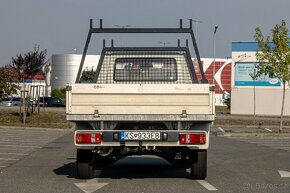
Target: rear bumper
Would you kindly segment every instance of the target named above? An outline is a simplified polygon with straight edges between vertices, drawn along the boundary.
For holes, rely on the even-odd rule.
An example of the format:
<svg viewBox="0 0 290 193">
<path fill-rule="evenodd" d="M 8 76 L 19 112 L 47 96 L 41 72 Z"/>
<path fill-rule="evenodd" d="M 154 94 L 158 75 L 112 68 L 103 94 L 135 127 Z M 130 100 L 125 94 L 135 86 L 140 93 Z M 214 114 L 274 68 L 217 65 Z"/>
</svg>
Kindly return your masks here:
<svg viewBox="0 0 290 193">
<path fill-rule="evenodd" d="M 157 147 L 187 147 L 190 149 L 208 149 L 209 145 L 209 131 L 189 130 L 178 130 L 174 131 L 170 130 L 160 130 L 161 135 L 164 133 L 166 133 L 168 137 L 165 139 L 161 138 L 160 140 L 156 141 L 145 141 L 147 140 L 141 141 L 137 140 L 135 141 L 123 141 L 119 139 L 114 139 L 114 134 L 117 133 L 122 132 L 118 130 L 77 130 L 74 134 L 74 142 L 76 147 L 80 149 L 93 149 L 96 147 L 119 147 L 123 146 L 132 147 L 140 147 L 140 142 L 141 142 L 141 146 L 146 147 L 148 146 L 156 148 Z M 206 136 L 206 143 L 204 144 L 181 144 L 179 140 L 179 135 L 182 134 L 190 134 L 188 133 L 205 134 Z M 92 143 L 88 144 L 77 144 L 76 141 L 76 134 L 79 133 L 90 133 L 94 134 L 98 133 L 102 134 L 102 139 L 101 143 L 96 144 Z"/>
</svg>

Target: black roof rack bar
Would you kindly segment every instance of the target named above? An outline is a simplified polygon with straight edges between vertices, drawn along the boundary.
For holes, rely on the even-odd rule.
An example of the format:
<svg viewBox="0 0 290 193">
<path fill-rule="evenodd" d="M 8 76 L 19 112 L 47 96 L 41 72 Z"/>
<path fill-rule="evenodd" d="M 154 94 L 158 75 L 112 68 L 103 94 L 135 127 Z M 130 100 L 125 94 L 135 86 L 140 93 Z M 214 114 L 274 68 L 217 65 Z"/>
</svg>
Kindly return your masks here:
<svg viewBox="0 0 290 193">
<path fill-rule="evenodd" d="M 182 19 L 180 19 L 180 28 L 103 28 L 103 21 L 104 20 L 100 19 L 100 27 L 98 28 L 94 28 L 92 19 L 90 19 L 90 27 L 85 47 L 83 53 L 79 70 L 77 75 L 76 82 L 77 84 L 80 80 L 80 78 L 82 71 L 82 70 L 87 52 L 88 47 L 91 37 L 92 33 L 181 33 L 190 34 L 195 52 L 198 63 L 202 78 L 202 83 L 208 83 L 208 82 L 205 76 L 197 45 L 194 34 L 192 28 L 192 20 L 189 19 L 190 24 L 190 28 L 183 28 L 182 23 Z"/>
<path fill-rule="evenodd" d="M 189 33 L 193 30 L 189 28 L 91 28 L 90 31 L 92 33 Z"/>
<path fill-rule="evenodd" d="M 176 51 L 176 52 L 180 51 L 184 51 L 188 49 L 187 47 L 104 47 L 103 49 L 106 51 Z"/>
</svg>

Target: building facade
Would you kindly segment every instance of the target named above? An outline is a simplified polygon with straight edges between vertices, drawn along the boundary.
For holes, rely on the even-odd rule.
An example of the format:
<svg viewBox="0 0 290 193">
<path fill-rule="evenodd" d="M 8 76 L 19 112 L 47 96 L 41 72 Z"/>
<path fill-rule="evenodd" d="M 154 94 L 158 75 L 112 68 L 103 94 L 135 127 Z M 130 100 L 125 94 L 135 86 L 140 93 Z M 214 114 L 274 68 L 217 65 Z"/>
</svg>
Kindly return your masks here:
<svg viewBox="0 0 290 193">
<path fill-rule="evenodd" d="M 229 58 L 227 59 L 219 58 L 215 59 L 215 60 L 211 58 L 202 58 L 203 70 L 204 68 L 205 75 L 209 83 L 214 84 L 215 86 L 215 104 L 218 105 L 224 105 L 223 102 L 224 98 L 228 95 L 231 90 L 231 71 L 232 67 L 231 62 L 233 61 Z M 199 81 L 201 78 L 201 76 L 199 72 L 198 63 L 194 60 L 195 72 L 196 70 L 197 74 Z M 213 76 L 214 78 L 214 83 L 213 80 Z"/>
<path fill-rule="evenodd" d="M 255 66 L 259 64 L 256 58 L 256 53 L 258 49 L 258 44 L 255 42 L 232 42 L 232 72 L 231 105 L 231 114 L 264 115 L 281 115 L 282 95 L 282 83 L 276 78 L 272 78 L 268 76 L 262 76 L 255 78 L 256 73 Z M 286 85 L 286 94 L 285 103 L 284 114 L 290 116 L 290 92 L 289 85 Z"/>
<path fill-rule="evenodd" d="M 47 79 L 47 83 L 48 87 L 51 87 L 51 89 L 61 88 L 65 88 L 66 84 L 69 83 L 73 83 L 75 82 L 79 67 L 82 56 L 83 55 L 70 54 L 66 54 L 68 55 L 52 55 L 48 63 L 46 75 Z M 97 64 L 98 66 L 99 56 L 97 55 L 87 55 L 84 64 L 84 68 L 82 69 L 90 70 L 92 70 L 90 69 L 96 70 Z"/>
</svg>

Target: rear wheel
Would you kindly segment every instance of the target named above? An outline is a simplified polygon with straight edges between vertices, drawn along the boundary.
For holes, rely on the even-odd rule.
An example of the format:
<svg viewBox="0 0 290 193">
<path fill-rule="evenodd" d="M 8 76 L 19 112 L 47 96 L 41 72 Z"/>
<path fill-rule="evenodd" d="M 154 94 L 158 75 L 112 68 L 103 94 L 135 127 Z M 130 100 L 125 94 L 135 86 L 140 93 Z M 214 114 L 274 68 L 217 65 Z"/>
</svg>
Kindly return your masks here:
<svg viewBox="0 0 290 193">
<path fill-rule="evenodd" d="M 77 149 L 77 159 L 76 164 L 77 174 L 78 178 L 83 179 L 91 179 L 93 178 L 94 168 L 92 162 L 93 164 L 93 155 L 91 151 L 92 150 L 87 150 Z"/>
<path fill-rule="evenodd" d="M 193 162 L 190 168 L 190 177 L 191 179 L 202 180 L 206 178 L 207 174 L 207 152 L 206 150 L 202 150 L 200 151 L 196 151 L 192 152 L 193 156 Z"/>
<path fill-rule="evenodd" d="M 91 167 L 88 163 L 77 163 L 77 175 L 79 179 L 92 179 L 93 177 L 94 170 L 92 165 Z"/>
</svg>

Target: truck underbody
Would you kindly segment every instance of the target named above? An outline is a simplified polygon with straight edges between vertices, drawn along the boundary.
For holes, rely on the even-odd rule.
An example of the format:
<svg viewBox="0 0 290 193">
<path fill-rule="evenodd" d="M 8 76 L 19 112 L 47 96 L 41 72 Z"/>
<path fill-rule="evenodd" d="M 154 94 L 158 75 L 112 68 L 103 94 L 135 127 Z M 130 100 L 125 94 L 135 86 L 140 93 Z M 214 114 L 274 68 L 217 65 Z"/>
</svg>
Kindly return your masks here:
<svg viewBox="0 0 290 193">
<path fill-rule="evenodd" d="M 194 179 L 204 179 L 206 176 L 206 168 L 209 131 L 209 122 L 133 122 L 104 122 L 104 127 L 110 125 L 114 127 L 114 130 L 87 129 L 97 125 L 101 125 L 101 123 L 89 122 L 76 122 L 75 140 L 75 144 L 77 147 L 77 166 L 78 176 L 81 178 L 93 178 L 93 171 L 98 168 L 106 167 L 127 156 L 136 155 L 155 155 L 162 158 L 179 167 L 189 168 L 193 171 L 190 172 L 190 177 Z M 188 129 L 178 129 L 178 124 L 184 128 L 189 127 Z M 147 137 L 150 135 L 161 135 L 157 137 Z M 128 140 L 124 140 L 125 136 L 123 135 L 127 135 Z M 145 136 L 143 139 L 141 135 Z"/>
</svg>

